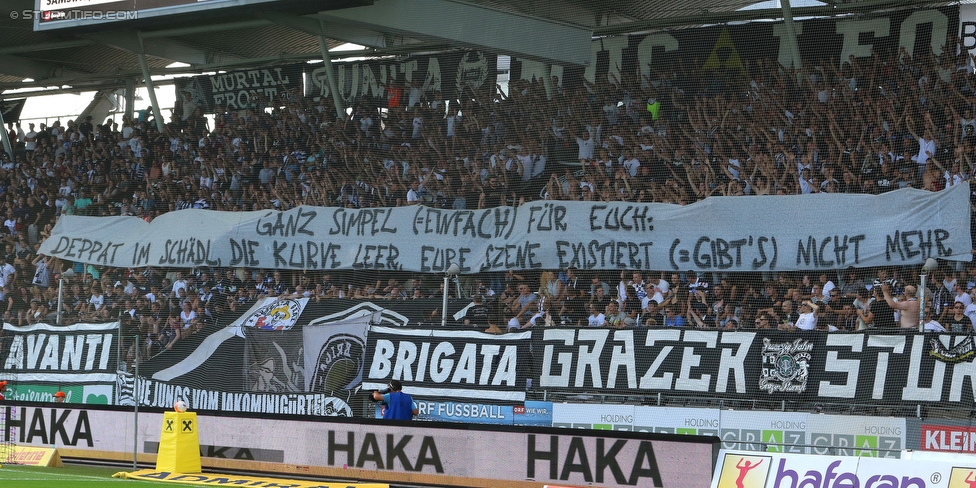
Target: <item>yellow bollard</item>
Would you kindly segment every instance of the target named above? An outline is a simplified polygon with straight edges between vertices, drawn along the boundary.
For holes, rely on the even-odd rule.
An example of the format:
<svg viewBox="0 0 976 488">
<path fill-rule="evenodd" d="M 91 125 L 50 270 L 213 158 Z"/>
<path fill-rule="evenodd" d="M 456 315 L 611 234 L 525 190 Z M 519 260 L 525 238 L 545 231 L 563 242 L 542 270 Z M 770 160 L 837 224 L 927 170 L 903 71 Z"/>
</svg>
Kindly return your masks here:
<svg viewBox="0 0 976 488">
<path fill-rule="evenodd" d="M 201 473 L 200 451 L 196 412 L 164 412 L 164 416 L 157 458 L 156 471 L 162 471 L 180 473 Z"/>
</svg>

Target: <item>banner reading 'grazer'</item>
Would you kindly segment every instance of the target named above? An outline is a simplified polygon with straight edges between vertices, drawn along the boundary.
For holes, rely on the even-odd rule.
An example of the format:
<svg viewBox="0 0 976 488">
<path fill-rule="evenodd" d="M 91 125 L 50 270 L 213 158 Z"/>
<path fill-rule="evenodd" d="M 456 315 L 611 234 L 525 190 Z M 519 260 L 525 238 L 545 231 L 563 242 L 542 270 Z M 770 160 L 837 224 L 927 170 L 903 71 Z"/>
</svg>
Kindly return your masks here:
<svg viewBox="0 0 976 488">
<path fill-rule="evenodd" d="M 533 383 L 539 389 L 566 394 L 582 392 L 627 395 L 661 394 L 749 400 L 785 400 L 894 405 L 913 405 L 946 402 L 970 405 L 976 400 L 971 383 L 976 367 L 972 360 L 950 363 L 934 353 L 967 342 L 970 336 L 909 333 L 846 333 L 759 331 L 725 332 L 687 328 L 649 329 L 533 329 Z"/>
<path fill-rule="evenodd" d="M 542 201 L 484 210 L 447 210 L 423 206 L 357 209 L 301 206 L 287 211 L 221 212 L 193 209 L 166 213 L 149 223 L 135 217 L 101 217 L 63 216 L 39 253 L 80 262 L 119 267 L 163 266 L 168 267 L 231 266 L 304 270 L 396 270 L 439 273 L 455 262 L 464 273 L 518 269 L 554 269 L 574 266 L 580 269 L 645 269 L 751 271 L 835 269 L 846 267 L 920 264 L 930 257 L 956 261 L 971 261 L 969 185 L 964 183 L 939 192 L 905 189 L 877 196 L 842 194 L 750 197 L 713 197 L 691 205 Z M 817 218 L 817 208 L 853 209 L 857 212 L 837 212 L 829 219 Z"/>
</svg>

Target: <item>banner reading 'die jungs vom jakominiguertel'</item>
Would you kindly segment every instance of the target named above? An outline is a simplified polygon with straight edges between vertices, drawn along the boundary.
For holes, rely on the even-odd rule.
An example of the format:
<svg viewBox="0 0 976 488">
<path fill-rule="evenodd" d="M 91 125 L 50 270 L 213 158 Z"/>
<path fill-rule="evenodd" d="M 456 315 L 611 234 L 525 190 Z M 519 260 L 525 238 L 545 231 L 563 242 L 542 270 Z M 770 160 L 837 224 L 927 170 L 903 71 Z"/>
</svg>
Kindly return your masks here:
<svg viewBox="0 0 976 488">
<path fill-rule="evenodd" d="M 563 393 L 579 392 L 636 395 L 656 394 L 734 398 L 745 400 L 790 400 L 911 406 L 947 402 L 971 406 L 976 399 L 965 378 L 972 376 L 974 362 L 945 359 L 944 354 L 958 345 L 968 343 L 968 335 L 901 333 L 847 333 L 756 331 L 723 332 L 693 329 L 533 329 L 533 388 Z"/>
<path fill-rule="evenodd" d="M 366 358 L 362 388 L 367 391 L 387 388 L 388 383 L 395 378 L 403 383 L 404 391 L 416 396 L 439 397 L 446 399 L 474 399 L 508 401 L 521 401 L 525 399 L 526 379 L 530 371 L 530 331 L 498 335 L 474 331 L 423 329 L 402 329 L 386 327 L 370 327 L 367 336 Z"/>
<path fill-rule="evenodd" d="M 237 70 L 208 75 L 204 75 L 185 78 L 176 78 L 175 83 L 177 99 L 182 104 L 184 121 L 192 114 L 195 108 L 201 108 L 204 113 L 214 113 L 216 107 L 222 106 L 229 110 L 249 109 L 253 95 L 262 94 L 269 101 L 288 91 L 301 90 L 303 64 L 293 64 L 289 65 Z"/>
<path fill-rule="evenodd" d="M 971 261 L 969 185 L 964 183 L 939 192 L 905 189 L 877 196 L 842 194 L 748 197 L 713 197 L 691 205 L 542 201 L 483 210 L 446 210 L 422 206 L 358 209 L 301 206 L 287 211 L 222 212 L 194 209 L 167 212 L 149 223 L 135 217 L 62 216 L 39 253 L 80 262 L 121 267 L 163 266 L 168 267 L 229 266 L 307 270 L 394 270 L 439 273 L 456 263 L 464 273 L 520 269 L 645 269 L 751 271 L 834 269 L 848 267 L 921 264 L 929 257 L 958 261 Z M 857 212 L 840 212 L 829 219 L 807 219 L 811 208 L 857 209 Z M 778 218 L 770 218 L 769 208 L 776 208 Z M 688 222 L 709 222 L 707 226 L 692 225 Z"/>
<path fill-rule="evenodd" d="M 256 301 L 253 306 L 225 326 L 218 325 L 176 342 L 174 346 L 142 364 L 138 382 L 129 371 L 119 373 L 119 404 L 130 405 L 137 401 L 140 405 L 167 408 L 179 400 L 186 401 L 190 409 L 309 416 L 352 416 L 352 410 L 348 402 L 360 385 L 364 356 L 366 328 L 371 321 L 403 325 L 408 320 L 409 310 L 391 311 L 369 301 L 333 300 L 311 303 L 305 298 L 267 298 Z"/>
<path fill-rule="evenodd" d="M 721 450 L 710 488 L 778 488 L 807 486 L 814 487 L 866 487 L 959 488 L 971 486 L 976 477 L 976 462 L 929 461 L 821 455 L 787 454 L 764 452 Z"/>
<path fill-rule="evenodd" d="M 119 322 L 97 324 L 83 323 L 62 326 L 42 323 L 20 326 L 4 322 L 2 333 L 4 340 L 0 342 L 0 380 L 8 380 L 6 398 L 11 399 L 42 401 L 51 401 L 50 395 L 59 389 L 73 393 L 72 401 L 78 403 L 113 403 L 118 361 Z"/>
</svg>

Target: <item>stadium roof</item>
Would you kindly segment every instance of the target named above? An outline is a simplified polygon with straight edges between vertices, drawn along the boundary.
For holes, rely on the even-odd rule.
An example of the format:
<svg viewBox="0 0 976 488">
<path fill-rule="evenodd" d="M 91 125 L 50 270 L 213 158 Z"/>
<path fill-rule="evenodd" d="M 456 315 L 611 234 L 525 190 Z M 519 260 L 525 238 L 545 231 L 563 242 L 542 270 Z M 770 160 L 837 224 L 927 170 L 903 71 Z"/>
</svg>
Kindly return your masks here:
<svg viewBox="0 0 976 488">
<path fill-rule="evenodd" d="M 23 13 L 35 9 L 34 0 L 0 0 L 0 92 L 16 88 L 49 87 L 74 91 L 120 88 L 142 77 L 138 53 L 143 50 L 151 75 L 196 73 L 244 67 L 255 67 L 322 58 L 320 36 L 330 49 L 346 42 L 367 46 L 369 55 L 398 55 L 484 45 L 499 52 L 532 56 L 555 63 L 574 62 L 589 51 L 573 56 L 581 44 L 567 41 L 591 35 L 616 35 L 697 24 L 779 18 L 781 8 L 738 10 L 756 2 L 749 0 L 567 0 L 556 2 L 545 0 L 341 0 L 312 2 L 315 8 L 309 12 L 309 1 L 266 3 L 246 14 L 230 8 L 220 10 L 220 15 L 203 18 L 187 16 L 154 23 L 123 21 L 87 29 L 35 31 L 33 21 L 25 20 Z M 793 8 L 793 16 L 825 16 L 922 5 L 912 0 L 830 0 L 822 6 Z M 331 54 L 333 59 L 364 55 L 363 51 Z M 484 25 L 496 25 L 496 32 L 485 33 Z M 318 11 L 324 3 L 335 10 Z M 513 39 L 508 45 L 491 41 Z"/>
</svg>

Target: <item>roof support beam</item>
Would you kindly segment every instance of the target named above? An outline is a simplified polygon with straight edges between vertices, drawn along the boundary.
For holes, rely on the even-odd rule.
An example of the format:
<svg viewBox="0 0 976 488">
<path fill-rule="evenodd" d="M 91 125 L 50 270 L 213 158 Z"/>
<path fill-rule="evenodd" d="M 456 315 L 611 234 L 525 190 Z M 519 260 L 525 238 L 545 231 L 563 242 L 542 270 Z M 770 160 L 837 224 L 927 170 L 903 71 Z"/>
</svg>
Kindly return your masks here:
<svg viewBox="0 0 976 488">
<path fill-rule="evenodd" d="M 6 125 L 2 115 L 2 110 L 0 110 L 0 141 L 2 141 L 2 146 L 5 152 L 10 158 L 12 161 L 14 158 L 14 154 L 7 130 L 4 126 Z"/>
<path fill-rule="evenodd" d="M 323 21 L 314 16 L 302 16 L 271 11 L 260 14 L 261 18 L 289 28 L 297 30 L 315 36 L 326 36 L 327 38 L 380 49 L 387 47 L 385 36 L 380 32 L 372 30 L 352 27 L 340 23 Z"/>
<path fill-rule="evenodd" d="M 271 24 L 270 21 L 262 19 L 223 23 L 218 23 L 210 25 L 144 31 L 141 35 L 143 39 L 148 39 L 164 37 L 178 37 L 187 35 L 216 32 L 220 31 L 252 29 L 266 26 Z"/>
<path fill-rule="evenodd" d="M 336 113 L 338 119 L 345 119 L 345 109 L 342 98 L 339 94 L 335 72 L 327 45 L 326 38 L 320 35 L 318 38 L 323 59 L 323 66 L 326 76 L 326 80 L 329 86 Z"/>
<path fill-rule="evenodd" d="M 83 74 L 70 70 L 65 69 L 64 67 L 48 63 L 6 54 L 0 54 L 0 71 L 4 74 L 26 78 L 30 78 L 40 82 L 53 78 L 72 78 L 76 76 L 84 76 Z"/>
<path fill-rule="evenodd" d="M 797 37 L 798 33 L 793 18 L 790 0 L 781 0 L 781 4 L 783 13 L 785 32 L 785 39 L 787 50 L 791 58 L 789 64 L 782 65 L 797 70 L 797 80 L 799 83 L 803 76 L 798 71 L 802 68 L 802 63 L 799 51 Z"/>
<path fill-rule="evenodd" d="M 742 10 L 730 12 L 707 12 L 693 15 L 665 17 L 652 20 L 613 25 L 594 29 L 594 35 L 603 36 L 622 35 L 659 29 L 690 26 L 713 23 L 759 20 L 777 19 L 782 17 L 783 13 L 780 8 L 766 9 Z M 889 7 L 905 6 L 905 2 L 900 0 L 868 0 L 860 2 L 811 7 L 800 7 L 791 9 L 793 17 L 824 16 L 835 16 L 853 13 L 873 11 Z"/>
<path fill-rule="evenodd" d="M 143 54 L 193 65 L 207 64 L 213 62 L 212 55 L 201 50 L 172 39 L 155 37 L 148 39 L 142 37 L 138 31 L 129 30 L 125 31 L 115 31 L 108 33 L 91 34 L 85 37 L 94 40 L 101 44 L 108 45 L 126 51 Z"/>
<path fill-rule="evenodd" d="M 95 44 L 95 41 L 86 39 L 77 39 L 79 40 L 58 41 L 25 45 L 0 47 L 0 54 L 16 54 L 23 53 L 76 48 Z"/>
<path fill-rule="evenodd" d="M 148 65 L 145 53 L 142 48 L 143 40 L 137 35 L 139 45 L 138 58 L 143 77 L 146 85 L 153 112 L 155 124 L 160 133 L 165 133 L 162 115 L 157 100 L 154 87 Z"/>
<path fill-rule="evenodd" d="M 449 0 L 384 0 L 373 5 L 318 13 L 316 17 L 327 21 L 385 32 L 391 32 L 422 39 L 441 39 L 456 45 L 490 50 L 562 65 L 587 65 L 590 60 L 591 31 L 585 28 L 502 11 L 486 7 Z"/>
</svg>

